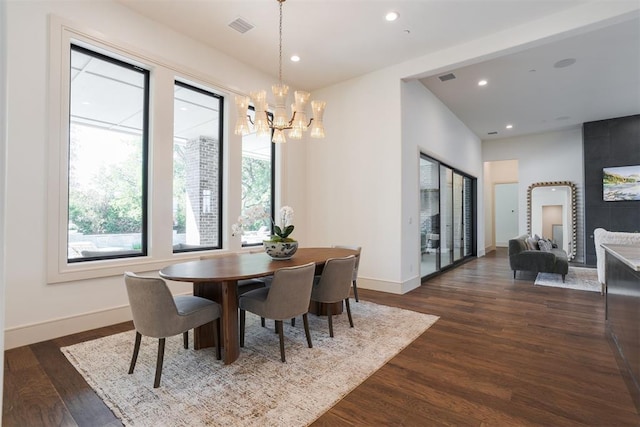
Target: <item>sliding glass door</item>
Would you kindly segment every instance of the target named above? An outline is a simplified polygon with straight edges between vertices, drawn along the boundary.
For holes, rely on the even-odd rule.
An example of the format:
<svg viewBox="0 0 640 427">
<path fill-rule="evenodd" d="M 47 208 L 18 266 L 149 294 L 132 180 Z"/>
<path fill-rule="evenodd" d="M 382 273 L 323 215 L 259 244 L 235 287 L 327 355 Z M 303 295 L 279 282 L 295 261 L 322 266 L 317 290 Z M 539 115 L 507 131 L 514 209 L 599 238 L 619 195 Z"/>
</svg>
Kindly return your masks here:
<svg viewBox="0 0 640 427">
<path fill-rule="evenodd" d="M 441 185 L 442 189 L 440 202 L 441 208 L 441 234 L 440 238 L 441 242 L 441 250 L 440 254 L 441 258 L 441 268 L 445 268 L 453 263 L 453 237 L 452 233 L 453 227 L 453 170 L 440 164 Z"/>
<path fill-rule="evenodd" d="M 475 198 L 476 179 L 469 176 L 425 155 L 420 156 L 420 207 L 421 277 L 426 277 L 453 266 L 468 257 L 475 255 Z"/>
<path fill-rule="evenodd" d="M 440 242 L 440 185 L 439 164 L 427 158 L 420 158 L 420 201 L 421 253 L 421 276 L 429 275 L 440 270 L 439 257 L 438 255 Z"/>
</svg>

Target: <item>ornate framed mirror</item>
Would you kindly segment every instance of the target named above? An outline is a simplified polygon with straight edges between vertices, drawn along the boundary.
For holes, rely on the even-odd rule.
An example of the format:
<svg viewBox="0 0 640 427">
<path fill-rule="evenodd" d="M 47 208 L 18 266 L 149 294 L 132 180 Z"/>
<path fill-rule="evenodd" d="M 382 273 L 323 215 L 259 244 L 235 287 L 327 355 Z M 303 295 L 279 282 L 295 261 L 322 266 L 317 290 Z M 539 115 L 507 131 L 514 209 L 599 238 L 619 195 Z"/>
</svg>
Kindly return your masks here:
<svg viewBox="0 0 640 427">
<path fill-rule="evenodd" d="M 551 240 L 567 252 L 569 260 L 575 259 L 576 253 L 577 225 L 577 210 L 576 203 L 577 195 L 576 186 L 569 181 L 535 182 L 528 187 L 527 196 L 527 228 L 529 235 L 537 235 Z"/>
</svg>

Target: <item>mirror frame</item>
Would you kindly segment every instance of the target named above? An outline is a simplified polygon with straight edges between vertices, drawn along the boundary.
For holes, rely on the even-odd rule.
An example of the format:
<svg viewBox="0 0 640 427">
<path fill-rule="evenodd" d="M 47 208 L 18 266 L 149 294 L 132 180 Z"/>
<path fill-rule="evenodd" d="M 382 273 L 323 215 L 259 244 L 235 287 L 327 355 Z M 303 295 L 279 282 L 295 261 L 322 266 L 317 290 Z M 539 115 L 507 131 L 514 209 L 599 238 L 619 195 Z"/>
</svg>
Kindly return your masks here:
<svg viewBox="0 0 640 427">
<path fill-rule="evenodd" d="M 530 236 L 531 234 L 532 194 L 532 190 L 539 187 L 564 186 L 569 187 L 570 192 L 571 216 L 571 244 L 569 248 L 568 259 L 570 261 L 576 257 L 577 243 L 576 244 L 577 234 L 577 189 L 576 185 L 569 181 L 554 181 L 550 182 L 544 182 L 534 183 L 529 186 L 527 192 L 527 231 Z"/>
</svg>

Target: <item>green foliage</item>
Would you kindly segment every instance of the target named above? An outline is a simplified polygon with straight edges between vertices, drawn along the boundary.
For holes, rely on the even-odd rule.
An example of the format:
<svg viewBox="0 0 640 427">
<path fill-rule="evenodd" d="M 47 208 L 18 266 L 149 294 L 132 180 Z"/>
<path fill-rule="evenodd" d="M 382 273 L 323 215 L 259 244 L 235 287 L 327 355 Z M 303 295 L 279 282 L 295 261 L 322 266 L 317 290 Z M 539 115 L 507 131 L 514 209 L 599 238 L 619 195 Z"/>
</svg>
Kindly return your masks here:
<svg viewBox="0 0 640 427">
<path fill-rule="evenodd" d="M 139 139 L 132 138 L 127 140 L 114 141 L 114 149 L 121 150 L 126 154 L 123 161 L 110 163 L 106 162 L 88 178 L 84 174 L 81 178 L 74 167 L 70 168 L 69 199 L 69 221 L 77 226 L 78 231 L 85 234 L 111 234 L 140 233 L 142 224 L 142 154 Z M 80 158 L 75 150 L 82 150 L 87 152 L 87 144 L 91 144 L 90 140 L 74 141 L 70 146 L 70 159 L 78 161 Z"/>
<path fill-rule="evenodd" d="M 266 160 L 257 159 L 249 156 L 244 156 L 242 162 L 242 212 L 246 212 L 254 206 L 258 206 L 265 207 L 266 211 L 270 213 L 271 207 L 271 163 Z M 254 231 L 263 226 L 268 225 L 268 222 L 262 220 L 244 226 L 244 231 Z"/>
<path fill-rule="evenodd" d="M 178 234 L 182 234 L 186 232 L 186 199 L 184 195 L 186 191 L 186 160 L 184 150 L 184 145 L 180 144 L 174 144 L 173 190 L 174 198 L 173 197 L 174 211 L 173 223 L 174 229 Z"/>
<path fill-rule="evenodd" d="M 275 225 L 274 227 L 275 235 L 281 239 L 285 239 L 292 233 L 294 229 L 294 225 L 289 225 L 282 230 L 280 226 Z"/>
</svg>

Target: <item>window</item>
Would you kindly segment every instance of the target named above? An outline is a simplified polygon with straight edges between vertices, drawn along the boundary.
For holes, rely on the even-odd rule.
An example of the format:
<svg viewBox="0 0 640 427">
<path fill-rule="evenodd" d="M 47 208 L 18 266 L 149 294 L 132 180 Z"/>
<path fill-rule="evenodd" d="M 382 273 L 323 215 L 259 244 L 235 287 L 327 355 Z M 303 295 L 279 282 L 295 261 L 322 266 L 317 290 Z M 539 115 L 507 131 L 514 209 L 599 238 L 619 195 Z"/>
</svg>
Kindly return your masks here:
<svg viewBox="0 0 640 427">
<path fill-rule="evenodd" d="M 270 218 L 259 220 L 245 227 L 241 238 L 243 246 L 259 245 L 273 233 L 271 220 L 274 216 L 274 197 L 275 145 L 271 141 L 271 135 L 258 135 L 255 131 L 243 136 L 242 148 L 242 216 L 251 217 L 249 213 L 253 209 L 263 210 Z M 251 120 L 254 120 L 255 112 L 251 106 L 249 111 Z"/>
<path fill-rule="evenodd" d="M 229 90 L 203 78 L 206 73 L 194 74 L 167 59 L 140 52 L 133 45 L 121 46 L 116 38 L 98 38 L 87 28 L 77 27 L 52 15 L 50 29 L 49 80 L 48 85 L 49 141 L 48 148 L 47 283 L 56 283 L 119 275 L 127 271 L 160 269 L 173 259 L 197 258 L 201 250 L 223 250 L 223 193 L 224 97 Z M 230 164 L 240 162 L 240 145 Z M 240 196 L 239 177 L 233 187 L 238 200 Z"/>
<path fill-rule="evenodd" d="M 147 168 L 149 71 L 128 63 L 76 45 L 71 45 L 69 121 L 68 169 L 68 206 L 67 261 L 73 262 L 147 255 Z"/>
<path fill-rule="evenodd" d="M 206 90 L 181 82 L 174 82 L 174 134 L 173 157 L 173 252 L 181 252 L 221 248 L 222 234 L 222 145 L 223 97 Z"/>
</svg>

